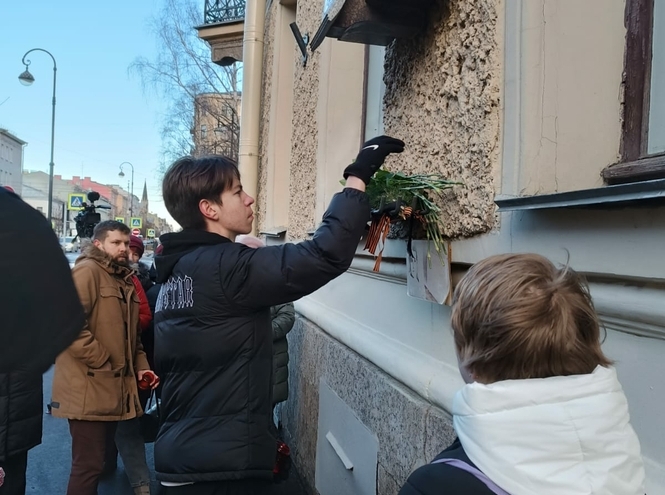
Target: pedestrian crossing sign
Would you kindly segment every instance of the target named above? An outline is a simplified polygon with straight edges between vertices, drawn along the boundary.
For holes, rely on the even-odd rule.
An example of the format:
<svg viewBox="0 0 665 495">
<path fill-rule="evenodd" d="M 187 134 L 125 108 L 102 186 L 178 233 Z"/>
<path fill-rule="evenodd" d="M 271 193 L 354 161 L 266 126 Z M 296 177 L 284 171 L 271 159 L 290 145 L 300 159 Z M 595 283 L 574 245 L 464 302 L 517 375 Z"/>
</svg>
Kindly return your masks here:
<svg viewBox="0 0 665 495">
<path fill-rule="evenodd" d="M 132 217 L 130 220 L 130 227 L 132 228 L 136 228 L 141 229 L 142 227 L 142 218 L 138 217 Z"/>
<path fill-rule="evenodd" d="M 68 198 L 67 209 L 71 211 L 79 211 L 84 209 L 83 203 L 86 201 L 86 195 L 83 193 L 69 193 Z"/>
<path fill-rule="evenodd" d="M 115 221 L 119 222 L 124 224 L 125 222 L 125 218 L 123 217 L 115 217 Z"/>
<path fill-rule="evenodd" d="M 150 238 L 154 238 L 155 236 L 155 229 L 147 229 L 147 237 Z"/>
</svg>

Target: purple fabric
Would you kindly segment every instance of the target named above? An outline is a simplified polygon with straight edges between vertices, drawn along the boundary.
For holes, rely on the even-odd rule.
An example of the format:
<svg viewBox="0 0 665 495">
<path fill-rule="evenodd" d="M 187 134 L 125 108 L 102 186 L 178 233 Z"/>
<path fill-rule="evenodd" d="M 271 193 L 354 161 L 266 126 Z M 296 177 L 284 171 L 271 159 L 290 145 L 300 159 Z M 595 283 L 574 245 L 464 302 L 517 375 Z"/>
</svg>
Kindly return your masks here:
<svg viewBox="0 0 665 495">
<path fill-rule="evenodd" d="M 438 459 L 432 462 L 433 465 L 438 463 L 450 465 L 467 472 L 472 475 L 487 486 L 489 490 L 490 490 L 497 495 L 511 495 L 497 485 L 482 472 L 476 468 L 461 460 L 449 458 L 441 458 L 443 459 Z"/>
</svg>

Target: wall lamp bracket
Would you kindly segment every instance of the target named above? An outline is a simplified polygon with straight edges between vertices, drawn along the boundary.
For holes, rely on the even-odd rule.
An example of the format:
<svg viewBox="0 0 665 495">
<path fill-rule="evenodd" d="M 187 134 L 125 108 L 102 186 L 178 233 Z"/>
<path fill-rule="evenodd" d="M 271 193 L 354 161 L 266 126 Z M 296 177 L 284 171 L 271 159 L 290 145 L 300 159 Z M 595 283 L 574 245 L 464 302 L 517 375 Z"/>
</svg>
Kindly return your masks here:
<svg viewBox="0 0 665 495">
<path fill-rule="evenodd" d="M 307 60 L 308 60 L 307 45 L 309 42 L 309 38 L 308 34 L 302 35 L 298 27 L 296 22 L 290 23 L 290 27 L 297 43 L 301 53 L 301 59 L 303 66 L 306 66 Z"/>
</svg>

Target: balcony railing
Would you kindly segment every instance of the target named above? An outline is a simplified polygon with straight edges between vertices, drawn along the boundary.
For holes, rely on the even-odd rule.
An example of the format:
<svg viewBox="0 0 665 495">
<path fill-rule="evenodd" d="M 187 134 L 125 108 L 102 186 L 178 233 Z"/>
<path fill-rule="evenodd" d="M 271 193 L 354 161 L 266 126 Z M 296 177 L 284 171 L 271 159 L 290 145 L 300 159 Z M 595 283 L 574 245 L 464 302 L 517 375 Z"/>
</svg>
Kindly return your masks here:
<svg viewBox="0 0 665 495">
<path fill-rule="evenodd" d="M 205 24 L 210 24 L 243 20 L 245 16 L 246 4 L 246 0 L 205 0 L 204 17 Z"/>
</svg>

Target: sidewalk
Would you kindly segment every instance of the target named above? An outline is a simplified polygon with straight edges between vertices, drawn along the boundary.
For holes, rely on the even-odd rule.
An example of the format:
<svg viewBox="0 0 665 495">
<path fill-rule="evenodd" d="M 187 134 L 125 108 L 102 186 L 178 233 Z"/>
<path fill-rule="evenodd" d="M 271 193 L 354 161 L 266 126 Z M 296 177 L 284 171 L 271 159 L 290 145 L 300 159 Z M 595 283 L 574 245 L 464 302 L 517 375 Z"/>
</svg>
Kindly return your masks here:
<svg viewBox="0 0 665 495">
<path fill-rule="evenodd" d="M 67 421 L 44 414 L 42 444 L 29 451 L 26 495 L 65 494 L 71 466 L 71 438 L 69 434 Z M 133 495 L 133 491 L 127 480 L 120 458 L 118 468 L 114 475 L 104 478 L 99 487 L 98 495 Z M 292 468 L 291 475 L 286 482 L 275 485 L 271 495 L 306 495 L 295 468 Z M 46 411 L 46 404 L 51 396 L 51 388 L 53 371 L 51 370 L 44 375 L 44 411 Z M 154 465 L 152 444 L 146 444 L 146 451 L 148 466 L 152 469 Z M 153 494 L 157 494 L 157 483 L 153 481 Z M 154 470 L 151 475 L 154 481 Z"/>
</svg>

